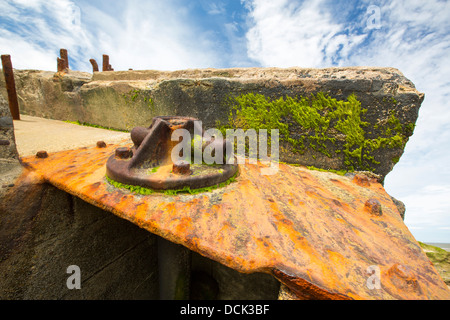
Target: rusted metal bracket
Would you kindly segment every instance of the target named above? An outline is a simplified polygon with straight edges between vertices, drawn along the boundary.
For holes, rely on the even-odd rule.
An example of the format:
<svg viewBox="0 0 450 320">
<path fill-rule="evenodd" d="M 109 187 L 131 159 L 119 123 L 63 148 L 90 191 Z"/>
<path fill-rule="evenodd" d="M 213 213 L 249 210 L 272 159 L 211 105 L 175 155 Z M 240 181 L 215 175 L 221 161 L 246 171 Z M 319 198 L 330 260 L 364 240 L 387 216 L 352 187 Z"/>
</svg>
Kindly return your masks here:
<svg viewBox="0 0 450 320">
<path fill-rule="evenodd" d="M 98 64 L 97 63 L 95 59 L 91 59 L 89 60 L 92 66 L 93 70 L 93 72 L 98 72 L 99 70 Z"/>
<path fill-rule="evenodd" d="M 123 147 L 116 149 L 115 154 L 110 157 L 106 164 L 106 173 L 109 178 L 127 185 L 135 185 L 158 190 L 165 189 L 179 189 L 186 187 L 194 189 L 212 186 L 223 182 L 235 175 L 238 169 L 238 165 L 234 163 L 227 164 L 224 160 L 220 164 L 209 165 L 201 162 L 191 164 L 191 159 L 176 161 L 172 160 L 172 150 L 181 141 L 171 141 L 172 133 L 177 129 L 186 129 L 193 138 L 199 132 L 209 143 L 202 146 L 202 150 L 211 143 L 211 147 L 222 149 L 222 154 L 226 156 L 226 150 L 231 150 L 231 144 L 224 139 L 215 139 L 205 134 L 198 119 L 186 117 L 166 116 L 153 118 L 152 124 L 149 128 L 137 127 L 131 131 L 131 138 L 134 144 L 132 148 Z"/>
<path fill-rule="evenodd" d="M 57 72 L 67 73 L 69 69 L 69 66 L 68 53 L 66 49 L 60 49 L 60 57 L 57 57 Z"/>
<path fill-rule="evenodd" d="M 13 70 L 11 59 L 10 55 L 1 55 L 2 65 L 6 86 L 8 97 L 10 111 L 12 116 L 13 120 L 20 120 L 20 116 L 17 95 Z"/>
<path fill-rule="evenodd" d="M 64 62 L 64 69 L 69 69 L 69 64 L 68 53 L 67 49 L 60 49 L 60 56 L 62 60 L 63 58 Z"/>
<path fill-rule="evenodd" d="M 105 54 L 103 56 L 102 67 L 102 71 L 114 71 L 114 70 L 109 62 L 109 56 Z"/>
</svg>

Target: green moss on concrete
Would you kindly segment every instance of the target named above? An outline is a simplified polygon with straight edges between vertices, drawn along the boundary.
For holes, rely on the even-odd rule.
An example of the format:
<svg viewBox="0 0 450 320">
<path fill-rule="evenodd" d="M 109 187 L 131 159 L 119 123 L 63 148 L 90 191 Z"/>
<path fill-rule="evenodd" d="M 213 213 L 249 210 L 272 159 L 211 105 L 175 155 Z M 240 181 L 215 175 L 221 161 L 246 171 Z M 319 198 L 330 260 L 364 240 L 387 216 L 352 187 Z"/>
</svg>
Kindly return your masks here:
<svg viewBox="0 0 450 320">
<path fill-rule="evenodd" d="M 124 94 L 122 94 L 122 96 L 125 100 L 126 105 L 127 104 L 134 103 L 142 103 L 146 105 L 153 112 L 155 108 L 153 99 L 149 93 L 145 91 L 138 89 L 131 89 L 130 91 Z"/>
<path fill-rule="evenodd" d="M 184 187 L 179 189 L 157 190 L 152 189 L 139 186 L 131 185 L 124 184 L 116 181 L 105 175 L 107 181 L 113 186 L 117 188 L 127 189 L 134 193 L 144 195 L 149 195 L 157 193 L 168 195 L 174 195 L 186 193 L 193 195 L 206 192 L 209 192 L 216 189 L 224 187 L 235 181 L 238 174 L 238 171 L 234 176 L 223 182 L 209 187 L 200 188 L 192 189 L 189 187 Z"/>
<path fill-rule="evenodd" d="M 124 184 L 116 181 L 112 179 L 107 176 L 105 176 L 107 181 L 113 186 L 120 189 L 120 188 L 129 190 L 131 192 L 143 195 L 149 195 L 155 193 L 155 191 L 151 189 L 147 188 L 144 188 L 140 186 L 130 185 Z"/>
<path fill-rule="evenodd" d="M 319 168 L 312 166 L 308 166 L 306 167 L 310 170 L 314 170 L 324 172 L 332 172 L 339 175 L 343 176 L 349 171 L 343 170 L 325 169 Z"/>
<path fill-rule="evenodd" d="M 122 132 L 130 132 L 127 130 L 116 129 L 114 128 L 101 126 L 99 125 L 92 124 L 85 122 L 81 122 L 77 120 L 78 121 L 67 121 L 69 120 L 63 122 L 74 124 L 85 126 L 93 127 L 96 128 L 108 130 Z"/>
<path fill-rule="evenodd" d="M 260 94 L 249 93 L 229 98 L 230 110 L 228 123 L 224 125 L 218 124 L 224 135 L 226 129 L 267 129 L 269 134 L 271 129 L 278 129 L 281 140 L 289 143 L 294 153 L 304 153 L 308 148 L 332 158 L 336 153 L 343 153 L 344 163 L 347 170 L 352 171 L 357 169 L 362 170 L 374 171 L 373 166 L 380 163 L 374 159 L 374 151 L 383 148 L 403 148 L 408 136 L 412 134 L 414 124 L 403 125 L 397 117 L 395 111 L 392 111 L 386 123 L 379 124 L 372 127 L 364 118 L 367 109 L 363 109 L 360 102 L 355 94 L 348 96 L 346 100 L 338 100 L 320 92 L 307 97 L 289 97 L 273 99 Z M 377 138 L 366 138 L 366 132 L 377 132 Z M 337 143 L 341 144 L 342 148 L 336 148 Z M 296 132 L 292 132 L 292 126 L 296 127 Z M 337 136 L 343 137 L 338 141 Z"/>
</svg>

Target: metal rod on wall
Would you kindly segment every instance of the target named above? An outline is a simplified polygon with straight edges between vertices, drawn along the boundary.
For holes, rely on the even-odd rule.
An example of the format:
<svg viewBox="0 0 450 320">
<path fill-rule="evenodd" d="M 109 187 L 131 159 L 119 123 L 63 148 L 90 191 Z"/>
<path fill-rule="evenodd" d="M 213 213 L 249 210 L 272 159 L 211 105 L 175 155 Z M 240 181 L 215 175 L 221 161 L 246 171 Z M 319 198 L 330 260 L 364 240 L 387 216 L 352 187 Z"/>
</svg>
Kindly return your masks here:
<svg viewBox="0 0 450 320">
<path fill-rule="evenodd" d="M 8 97 L 10 111 L 12 116 L 13 120 L 20 120 L 19 108 L 16 90 L 13 69 L 10 55 L 1 55 L 2 65 Z"/>
</svg>

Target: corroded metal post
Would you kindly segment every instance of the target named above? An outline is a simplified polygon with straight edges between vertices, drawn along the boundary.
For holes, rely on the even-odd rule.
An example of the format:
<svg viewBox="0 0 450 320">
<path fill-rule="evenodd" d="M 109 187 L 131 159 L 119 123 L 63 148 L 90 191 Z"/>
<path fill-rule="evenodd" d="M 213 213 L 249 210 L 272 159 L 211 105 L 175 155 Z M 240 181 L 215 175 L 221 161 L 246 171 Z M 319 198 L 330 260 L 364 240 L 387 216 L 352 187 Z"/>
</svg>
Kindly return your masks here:
<svg viewBox="0 0 450 320">
<path fill-rule="evenodd" d="M 69 66 L 68 53 L 66 49 L 60 49 L 60 58 L 64 60 L 65 61 L 64 66 L 65 69 L 69 69 Z"/>
<path fill-rule="evenodd" d="M 67 69 L 65 69 L 65 64 L 66 66 L 65 60 L 58 57 L 57 58 L 57 72 L 63 72 Z"/>
<path fill-rule="evenodd" d="M 103 60 L 102 71 L 110 71 L 108 70 L 110 65 L 109 64 L 109 56 L 105 54 L 103 56 Z"/>
<path fill-rule="evenodd" d="M 109 62 L 109 56 L 105 54 L 104 53 L 103 58 L 102 71 L 114 71 L 114 70 Z"/>
<path fill-rule="evenodd" d="M 20 120 L 19 108 L 16 90 L 13 69 L 10 55 L 1 55 L 2 65 L 5 81 L 8 96 L 10 112 L 14 120 Z"/>
<path fill-rule="evenodd" d="M 95 59 L 91 59 L 89 60 L 93 68 L 93 72 L 98 72 L 99 70 L 98 65 Z"/>
</svg>

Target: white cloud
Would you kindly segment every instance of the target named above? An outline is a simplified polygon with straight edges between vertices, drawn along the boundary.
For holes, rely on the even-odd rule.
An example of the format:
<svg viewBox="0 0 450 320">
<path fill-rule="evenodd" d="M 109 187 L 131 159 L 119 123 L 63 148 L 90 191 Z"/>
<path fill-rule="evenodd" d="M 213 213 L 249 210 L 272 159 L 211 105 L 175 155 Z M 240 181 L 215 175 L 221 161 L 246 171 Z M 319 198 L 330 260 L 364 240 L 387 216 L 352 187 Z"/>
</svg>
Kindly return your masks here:
<svg viewBox="0 0 450 320">
<path fill-rule="evenodd" d="M 56 58 L 53 51 L 43 49 L 8 31 L 0 27 L 0 37 L 0 47 L 3 51 L 0 54 L 10 54 L 13 68 L 20 69 L 32 69 L 56 71 Z"/>
<path fill-rule="evenodd" d="M 3 1 L 0 6 L 7 9 L 0 12 L 0 18 L 8 23 L 1 29 L 4 29 L 0 36 L 0 43 L 4 44 L 1 48 L 12 55 L 12 59 L 17 62 L 14 66 L 17 68 L 32 68 L 56 71 L 56 58 L 59 54 L 59 48 L 65 48 L 69 50 L 69 58 L 76 60 L 82 58 L 83 53 L 79 46 L 85 46 L 89 49 L 93 46 L 88 33 L 82 26 L 80 20 L 80 10 L 74 3 L 68 0 L 60 0 L 44 1 L 40 0 L 30 1 Z M 13 28 L 6 30 L 8 24 L 13 25 Z M 48 63 L 51 59 L 52 63 Z"/>
<path fill-rule="evenodd" d="M 212 43 L 207 32 L 204 33 L 196 29 L 195 25 L 189 23 L 189 17 L 184 9 L 177 9 L 173 3 L 159 2 L 142 2 L 137 6 L 127 6 L 122 17 L 117 17 L 111 22 L 115 24 L 120 23 L 120 27 L 115 30 L 114 34 L 109 37 L 108 42 L 101 42 L 99 46 L 109 53 L 114 66 L 125 71 L 130 67 L 143 69 L 150 68 L 175 70 L 191 67 L 209 67 L 217 63 Z M 110 24 L 102 26 L 105 30 Z"/>
<path fill-rule="evenodd" d="M 338 54 L 345 59 L 352 49 L 363 41 L 366 35 L 350 36 L 345 34 L 347 26 L 339 24 L 331 12 L 327 10 L 327 1 L 323 0 L 298 2 L 285 0 L 264 1 L 259 0 L 245 2 L 250 11 L 249 16 L 251 26 L 247 33 L 248 47 L 248 55 L 264 66 L 288 67 L 292 66 L 309 67 L 322 67 L 331 63 L 331 58 Z"/>
<path fill-rule="evenodd" d="M 225 13 L 226 11 L 224 3 L 220 2 L 207 2 L 206 7 L 207 13 L 211 15 L 220 15 Z"/>
</svg>

